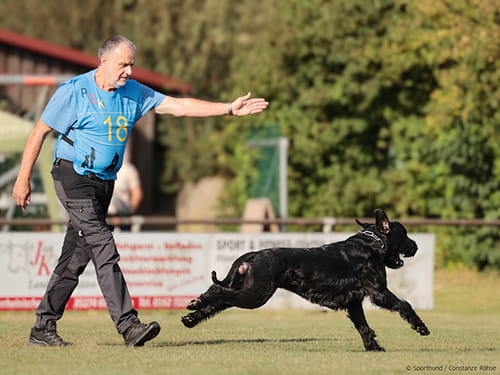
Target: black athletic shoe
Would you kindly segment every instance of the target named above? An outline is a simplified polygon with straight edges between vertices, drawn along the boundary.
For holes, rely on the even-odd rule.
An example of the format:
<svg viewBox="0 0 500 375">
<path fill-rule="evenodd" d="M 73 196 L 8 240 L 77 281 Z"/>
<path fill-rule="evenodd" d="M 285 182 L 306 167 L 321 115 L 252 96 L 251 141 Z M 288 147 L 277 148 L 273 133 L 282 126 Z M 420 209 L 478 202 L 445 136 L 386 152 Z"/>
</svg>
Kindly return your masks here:
<svg viewBox="0 0 500 375">
<path fill-rule="evenodd" d="M 127 330 L 123 335 L 125 341 L 125 345 L 129 347 L 142 346 L 144 345 L 144 343 L 155 338 L 159 334 L 160 330 L 160 325 L 156 322 L 152 322 L 148 324 L 142 324 L 137 318 L 133 323 Z"/>
<path fill-rule="evenodd" d="M 56 330 L 38 329 L 34 327 L 31 331 L 28 343 L 28 346 L 68 346 L 73 345 L 73 343 L 65 341 L 58 335 Z"/>
</svg>

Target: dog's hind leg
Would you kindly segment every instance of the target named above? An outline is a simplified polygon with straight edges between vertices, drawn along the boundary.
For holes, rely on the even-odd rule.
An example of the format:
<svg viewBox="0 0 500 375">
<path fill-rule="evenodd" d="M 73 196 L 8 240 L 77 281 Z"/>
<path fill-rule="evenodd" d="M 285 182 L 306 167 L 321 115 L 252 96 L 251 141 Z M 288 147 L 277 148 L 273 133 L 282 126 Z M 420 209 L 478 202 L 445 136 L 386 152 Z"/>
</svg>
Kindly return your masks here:
<svg viewBox="0 0 500 375">
<path fill-rule="evenodd" d="M 186 327 L 191 328 L 208 319 L 219 312 L 231 307 L 236 307 L 252 309 L 262 306 L 268 301 L 276 289 L 264 294 L 258 290 L 231 290 L 214 285 L 209 288 L 213 294 L 213 289 L 223 290 L 223 294 L 217 296 L 212 294 L 207 297 L 208 292 L 201 295 L 198 299 L 191 301 L 187 308 L 195 311 L 184 316 L 181 320 Z"/>
<path fill-rule="evenodd" d="M 188 310 L 198 310 L 203 308 L 215 302 L 218 302 L 222 300 L 230 300 L 234 296 L 237 291 L 217 284 L 212 284 L 208 289 L 208 290 L 201 294 L 198 298 L 191 300 L 187 307 Z"/>
<path fill-rule="evenodd" d="M 373 303 L 379 306 L 390 310 L 399 312 L 400 316 L 410 324 L 412 329 L 416 331 L 421 335 L 429 335 L 430 332 L 422 320 L 418 316 L 409 303 L 396 297 L 393 293 L 387 289 L 383 292 L 373 293 L 369 295 Z"/>
<path fill-rule="evenodd" d="M 374 331 L 368 326 L 362 306 L 362 302 L 354 302 L 349 305 L 347 309 L 348 313 L 348 317 L 354 324 L 363 341 L 364 346 L 367 351 L 385 351 L 384 348 L 379 345 L 375 339 L 376 335 Z"/>
<path fill-rule="evenodd" d="M 190 301 L 187 307 L 188 310 L 198 310 L 213 304 L 221 304 L 251 309 L 259 307 L 265 304 L 274 293 L 277 288 L 273 280 L 264 277 L 260 275 L 250 275 L 250 264 L 246 262 L 238 264 L 235 263 L 227 277 L 222 281 L 217 280 L 215 272 L 211 273 L 214 284 L 210 286 L 208 290 L 195 299 Z"/>
<path fill-rule="evenodd" d="M 181 318 L 182 323 L 188 328 L 192 328 L 205 320 L 206 320 L 218 313 L 232 306 L 229 305 L 216 304 L 211 304 L 193 312 L 186 315 Z"/>
<path fill-rule="evenodd" d="M 199 310 L 208 306 L 221 304 L 228 307 L 237 307 L 249 309 L 252 309 L 260 307 L 266 303 L 276 290 L 276 286 L 270 286 L 259 288 L 230 289 L 219 285 L 212 285 L 205 293 L 201 294 L 198 298 L 191 300 L 187 307 L 188 310 Z"/>
</svg>

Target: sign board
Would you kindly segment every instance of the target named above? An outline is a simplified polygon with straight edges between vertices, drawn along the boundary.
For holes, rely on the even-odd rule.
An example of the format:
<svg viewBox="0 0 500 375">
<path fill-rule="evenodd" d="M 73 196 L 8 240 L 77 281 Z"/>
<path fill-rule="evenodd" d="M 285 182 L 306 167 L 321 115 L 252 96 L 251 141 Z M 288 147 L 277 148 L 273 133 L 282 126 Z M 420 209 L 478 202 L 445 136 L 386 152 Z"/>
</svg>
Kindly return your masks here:
<svg viewBox="0 0 500 375">
<path fill-rule="evenodd" d="M 213 235 L 213 243 L 210 248 L 210 269 L 216 270 L 219 280 L 223 279 L 235 259 L 244 252 L 273 247 L 314 247 L 333 242 L 345 240 L 354 233 L 340 233 L 262 233 L 257 235 L 251 234 L 226 234 L 222 233 Z M 415 309 L 432 309 L 434 305 L 433 290 L 433 281 L 435 234 L 408 234 L 416 242 L 419 250 L 413 258 L 403 258 L 406 266 L 396 270 L 387 268 L 388 286 L 393 293 L 411 303 Z M 264 307 L 277 309 L 300 308 L 319 308 L 303 298 L 285 290 L 278 290 Z M 365 303 L 366 308 L 372 307 L 369 303 Z"/>
<path fill-rule="evenodd" d="M 273 247 L 311 247 L 345 239 L 351 233 L 270 233 L 252 234 L 230 233 L 197 234 L 181 233 L 115 233 L 115 241 L 121 257 L 120 264 L 136 309 L 183 309 L 191 299 L 205 291 L 211 285 L 210 272 L 216 269 L 219 279 L 223 278 L 236 258 L 244 252 Z M 0 234 L 0 310 L 34 310 L 40 302 L 52 271 L 57 263 L 64 237 L 61 233 L 42 233 L 8 232 Z M 388 270 L 388 286 L 395 294 L 407 300 L 417 309 L 433 309 L 434 234 L 413 234 L 411 236 L 420 248 L 415 257 L 406 259 L 404 268 L 397 270 Z M 67 305 L 67 309 L 81 310 L 94 309 L 107 309 L 98 286 L 93 266 L 90 262 L 80 279 L 79 284 Z M 312 308 L 316 306 L 291 293 L 279 290 L 264 307 L 267 308 Z"/>
</svg>

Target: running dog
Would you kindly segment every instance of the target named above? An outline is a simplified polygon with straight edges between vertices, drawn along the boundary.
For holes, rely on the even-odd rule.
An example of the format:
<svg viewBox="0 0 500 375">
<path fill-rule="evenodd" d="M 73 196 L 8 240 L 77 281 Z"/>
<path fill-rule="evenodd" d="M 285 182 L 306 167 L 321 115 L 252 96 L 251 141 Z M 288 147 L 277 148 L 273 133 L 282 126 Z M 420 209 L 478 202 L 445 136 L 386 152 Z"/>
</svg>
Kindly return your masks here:
<svg viewBox="0 0 500 375">
<path fill-rule="evenodd" d="M 186 327 L 191 328 L 219 312 L 231 307 L 251 309 L 258 308 L 266 303 L 278 288 L 286 289 L 316 304 L 335 310 L 347 310 L 348 316 L 361 336 L 366 351 L 385 351 L 375 340 L 375 332 L 368 326 L 362 306 L 363 299 L 368 296 L 374 304 L 391 311 L 399 312 L 400 316 L 409 323 L 411 327 L 421 335 L 430 335 L 429 330 L 413 309 L 409 303 L 396 297 L 387 287 L 386 271 L 385 267 L 396 269 L 402 267 L 404 263 L 401 257 L 413 257 L 418 249 L 416 243 L 408 237 L 405 227 L 400 222 L 390 222 L 385 212 L 379 208 L 375 212 L 375 224 L 357 222 L 363 229 L 344 241 L 327 244 L 317 248 L 273 248 L 245 253 L 235 261 L 224 280 L 219 281 L 215 271 L 212 272 L 213 285 L 205 292 L 188 304 L 187 309 L 194 311 L 181 318 Z"/>
</svg>

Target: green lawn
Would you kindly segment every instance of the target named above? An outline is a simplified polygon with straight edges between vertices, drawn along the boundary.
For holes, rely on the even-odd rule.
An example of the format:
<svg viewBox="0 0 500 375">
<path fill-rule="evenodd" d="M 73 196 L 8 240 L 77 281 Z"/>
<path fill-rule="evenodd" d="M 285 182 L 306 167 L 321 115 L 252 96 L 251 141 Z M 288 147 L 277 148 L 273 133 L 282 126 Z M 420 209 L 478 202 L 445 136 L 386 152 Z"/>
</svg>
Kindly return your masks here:
<svg viewBox="0 0 500 375">
<path fill-rule="evenodd" d="M 420 311 L 419 314 L 431 331 L 431 336 L 421 337 L 396 315 L 385 311 L 367 311 L 367 318 L 372 328 L 377 332 L 379 343 L 387 349 L 385 353 L 364 353 L 361 340 L 344 312 L 245 310 L 233 309 L 223 313 L 193 329 L 185 329 L 179 321 L 185 311 L 142 311 L 140 315 L 143 321 L 158 320 L 163 327 L 159 337 L 141 348 L 126 348 L 121 337 L 116 332 L 106 311 L 68 312 L 59 324 L 59 330 L 64 339 L 75 342 L 74 346 L 66 348 L 34 348 L 26 346 L 30 327 L 34 319 L 34 312 L 0 312 L 0 374 L 239 374 L 350 374 L 467 373 L 500 373 L 500 276 L 496 274 L 484 275 L 466 271 L 436 272 L 435 283 L 436 308 L 432 311 Z"/>
</svg>

